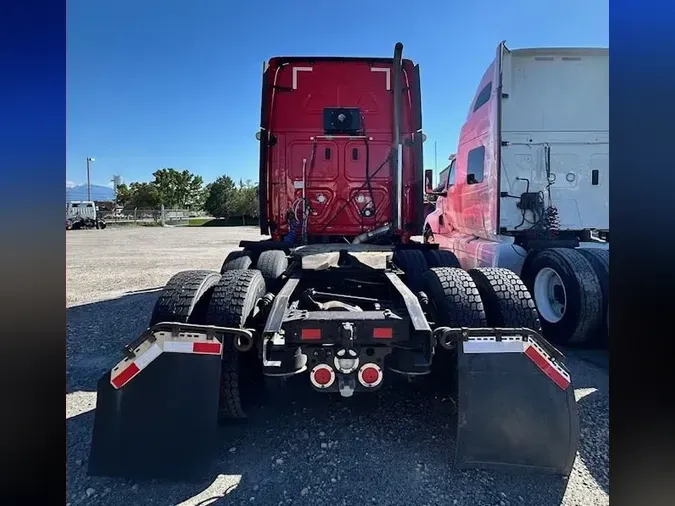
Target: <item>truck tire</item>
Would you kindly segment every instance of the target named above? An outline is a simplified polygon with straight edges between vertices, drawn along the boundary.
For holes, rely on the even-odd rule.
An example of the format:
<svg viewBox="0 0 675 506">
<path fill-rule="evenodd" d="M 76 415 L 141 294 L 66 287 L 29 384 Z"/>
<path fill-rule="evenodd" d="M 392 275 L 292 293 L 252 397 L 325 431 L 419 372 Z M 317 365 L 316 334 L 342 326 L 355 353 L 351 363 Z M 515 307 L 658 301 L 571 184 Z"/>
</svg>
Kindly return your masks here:
<svg viewBox="0 0 675 506">
<path fill-rule="evenodd" d="M 395 252 L 393 261 L 399 268 L 405 272 L 406 285 L 416 294 L 424 289 L 424 283 L 423 279 L 425 274 L 429 269 L 429 267 L 423 253 L 420 250 L 411 249 L 407 250 L 399 250 Z"/>
<path fill-rule="evenodd" d="M 225 272 L 219 282 L 215 287 L 208 307 L 207 322 L 212 325 L 243 328 L 259 300 L 266 292 L 265 280 L 258 270 L 246 269 L 248 270 L 234 270 Z M 246 387 L 244 380 L 249 378 L 248 372 L 244 366 L 248 360 L 257 358 L 253 350 L 246 353 L 241 353 L 236 350 L 233 339 L 225 337 L 223 344 L 223 354 L 221 370 L 221 380 L 218 418 L 220 423 L 230 420 L 244 419 L 247 417 L 242 402 L 242 392 Z"/>
<path fill-rule="evenodd" d="M 533 297 L 538 310 L 545 338 L 553 343 L 563 345 L 577 345 L 586 346 L 596 335 L 601 323 L 602 310 L 601 301 L 602 294 L 599 280 L 589 261 L 577 250 L 565 248 L 550 248 L 537 253 L 523 273 L 522 278 Z"/>
<path fill-rule="evenodd" d="M 251 268 L 253 262 L 251 256 L 250 252 L 247 250 L 242 250 L 238 251 L 234 251 L 229 253 L 224 262 L 221 268 L 221 274 L 227 271 L 236 270 L 245 270 Z"/>
<path fill-rule="evenodd" d="M 98 228 L 102 230 L 106 228 L 107 226 L 106 222 L 105 221 L 102 221 L 98 222 Z"/>
<path fill-rule="evenodd" d="M 288 267 L 288 259 L 286 253 L 280 250 L 267 250 L 260 254 L 256 264 L 256 269 L 261 272 L 266 281 L 278 280 Z"/>
<path fill-rule="evenodd" d="M 150 326 L 162 322 L 203 323 L 210 296 L 214 286 L 219 282 L 221 275 L 216 272 L 204 270 L 190 270 L 177 273 L 168 281 L 156 302 L 149 322 Z"/>
<path fill-rule="evenodd" d="M 541 333 L 541 326 L 536 307 L 531 295 L 522 281 L 513 271 L 503 268 L 475 268 L 467 271 L 474 281 L 480 294 L 485 310 L 488 327 L 521 327 L 528 328 L 537 332 Z"/>
<path fill-rule="evenodd" d="M 428 250 L 425 255 L 429 267 L 450 267 L 461 268 L 460 263 L 455 254 L 450 251 L 446 250 Z"/>
<path fill-rule="evenodd" d="M 469 327 L 486 327 L 487 321 L 484 306 L 477 287 L 470 275 L 462 269 L 446 267 L 429 269 L 424 276 L 425 290 L 435 309 L 436 326 Z"/>
<path fill-rule="evenodd" d="M 599 280 L 602 294 L 602 327 L 597 342 L 604 347 L 608 346 L 609 338 L 608 312 L 609 296 L 609 250 L 593 248 L 581 248 L 576 250 L 583 255 L 590 263 L 594 270 Z"/>
</svg>

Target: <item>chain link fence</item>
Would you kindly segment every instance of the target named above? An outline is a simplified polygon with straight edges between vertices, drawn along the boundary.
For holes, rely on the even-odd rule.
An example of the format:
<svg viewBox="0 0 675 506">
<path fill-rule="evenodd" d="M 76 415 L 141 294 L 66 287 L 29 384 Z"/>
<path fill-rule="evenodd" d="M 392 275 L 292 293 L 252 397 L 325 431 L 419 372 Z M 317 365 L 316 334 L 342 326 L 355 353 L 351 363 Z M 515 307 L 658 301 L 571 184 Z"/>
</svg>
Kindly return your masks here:
<svg viewBox="0 0 675 506">
<path fill-rule="evenodd" d="M 191 218 L 200 218 L 205 216 L 204 212 L 193 211 L 185 209 L 167 209 L 163 207 L 157 208 L 139 208 L 126 206 L 128 207 L 119 208 L 103 213 L 101 217 L 110 225 L 162 226 L 188 226 Z"/>
</svg>

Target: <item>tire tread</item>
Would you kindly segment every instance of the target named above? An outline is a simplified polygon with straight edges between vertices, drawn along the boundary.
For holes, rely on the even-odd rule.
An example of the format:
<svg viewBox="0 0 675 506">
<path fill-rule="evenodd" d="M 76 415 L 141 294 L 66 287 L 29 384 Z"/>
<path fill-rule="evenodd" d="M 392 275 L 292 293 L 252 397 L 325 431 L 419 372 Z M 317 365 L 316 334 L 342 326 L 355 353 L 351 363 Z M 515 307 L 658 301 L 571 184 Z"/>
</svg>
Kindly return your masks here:
<svg viewBox="0 0 675 506">
<path fill-rule="evenodd" d="M 220 281 L 221 275 L 216 272 L 205 270 L 189 270 L 177 273 L 169 280 L 160 294 L 155 304 L 150 320 L 150 326 L 163 321 L 171 321 L 183 323 L 198 323 L 191 320 L 195 308 L 210 289 Z"/>
<path fill-rule="evenodd" d="M 511 270 L 504 268 L 475 268 L 468 271 L 475 283 L 481 296 L 485 308 L 488 325 L 496 327 L 522 327 L 529 328 L 537 332 L 541 332 L 541 325 L 533 298 L 522 280 Z"/>
<path fill-rule="evenodd" d="M 461 268 L 460 263 L 456 256 L 453 252 L 446 250 L 442 250 L 428 250 L 426 253 L 426 259 L 430 267 L 448 267 Z"/>
<path fill-rule="evenodd" d="M 608 342 L 607 314 L 609 301 L 609 250 L 594 248 L 579 248 L 577 251 L 587 259 L 595 271 L 600 283 L 602 298 L 602 325 L 601 335 L 599 341 L 605 346 Z"/>
<path fill-rule="evenodd" d="M 436 308 L 436 325 L 447 325 L 455 327 L 485 327 L 487 323 L 484 305 L 474 281 L 468 273 L 461 269 L 448 267 L 429 268 L 424 277 L 425 286 L 428 291 L 428 295 Z"/>
<path fill-rule="evenodd" d="M 209 324 L 227 327 L 243 327 L 254 308 L 254 304 L 265 293 L 265 283 L 261 273 L 256 270 L 233 270 L 224 272 L 219 283 L 215 286 L 208 309 L 207 318 Z M 246 419 L 246 414 L 242 406 L 240 386 L 241 374 L 239 353 L 234 346 L 234 340 L 225 338 L 223 344 L 223 355 L 221 373 L 221 384 L 219 408 L 219 418 L 221 422 L 230 419 Z"/>
<path fill-rule="evenodd" d="M 423 289 L 423 278 L 425 274 L 429 269 L 426 259 L 422 251 L 413 249 L 407 250 L 397 250 L 394 256 L 394 263 L 405 272 L 406 284 L 415 294 Z"/>
<path fill-rule="evenodd" d="M 228 254 L 223 263 L 221 269 L 221 274 L 233 270 L 245 270 L 251 268 L 253 262 L 249 250 L 239 250 L 237 251 L 233 251 Z"/>
<path fill-rule="evenodd" d="M 542 319 L 542 326 L 545 333 L 544 337 L 553 336 L 551 340 L 557 344 L 587 345 L 594 340 L 596 331 L 600 328 L 602 311 L 600 282 L 590 262 L 576 249 L 566 248 L 550 248 L 537 253 L 530 264 L 523 277 L 532 294 L 537 267 L 542 261 L 555 269 L 571 282 L 564 287 L 567 293 L 567 307 L 574 298 L 578 307 L 578 315 L 574 324 L 569 323 L 570 329 L 566 328 L 560 324 L 551 324 Z"/>
<path fill-rule="evenodd" d="M 266 280 L 275 280 L 281 277 L 288 267 L 288 259 L 286 253 L 281 250 L 266 250 L 261 253 L 256 264 L 256 269 L 260 271 Z"/>
</svg>

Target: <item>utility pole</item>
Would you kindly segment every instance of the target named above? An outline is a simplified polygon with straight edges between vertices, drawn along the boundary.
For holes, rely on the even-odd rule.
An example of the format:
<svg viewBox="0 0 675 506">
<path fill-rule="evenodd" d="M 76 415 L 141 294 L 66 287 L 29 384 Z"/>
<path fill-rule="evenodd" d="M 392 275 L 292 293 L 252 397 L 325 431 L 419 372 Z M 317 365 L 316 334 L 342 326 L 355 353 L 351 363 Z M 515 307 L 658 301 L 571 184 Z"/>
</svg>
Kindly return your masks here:
<svg viewBox="0 0 675 506">
<path fill-rule="evenodd" d="M 90 162 L 94 162 L 95 158 L 91 157 L 87 157 L 86 161 L 87 179 L 87 200 L 91 202 L 91 194 L 90 175 Z"/>
<path fill-rule="evenodd" d="M 434 144 L 434 173 L 436 174 L 438 173 L 437 160 L 437 141 L 435 141 Z"/>
</svg>

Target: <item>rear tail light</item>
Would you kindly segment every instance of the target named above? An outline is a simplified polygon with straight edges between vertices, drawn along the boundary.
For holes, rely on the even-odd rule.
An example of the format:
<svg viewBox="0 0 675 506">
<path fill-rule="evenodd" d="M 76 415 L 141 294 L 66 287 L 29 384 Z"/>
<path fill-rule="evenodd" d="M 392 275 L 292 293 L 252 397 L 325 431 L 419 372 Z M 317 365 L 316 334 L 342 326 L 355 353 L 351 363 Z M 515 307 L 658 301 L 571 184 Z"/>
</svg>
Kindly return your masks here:
<svg viewBox="0 0 675 506">
<path fill-rule="evenodd" d="M 310 373 L 310 379 L 313 385 L 317 388 L 321 389 L 330 387 L 334 383 L 335 379 L 335 373 L 331 367 L 326 364 L 319 364 L 312 369 Z"/>
<path fill-rule="evenodd" d="M 301 340 L 321 340 L 321 329 L 315 328 L 303 328 L 301 331 Z"/>
<path fill-rule="evenodd" d="M 377 364 L 373 363 L 366 363 L 359 369 L 358 376 L 359 382 L 365 387 L 371 388 L 378 386 L 382 382 L 383 376 L 382 370 Z"/>
<path fill-rule="evenodd" d="M 393 335 L 392 328 L 383 328 L 379 327 L 373 329 L 373 338 L 376 339 L 391 339 Z"/>
</svg>

